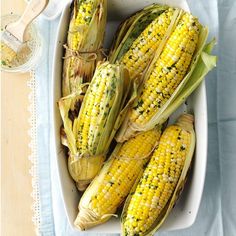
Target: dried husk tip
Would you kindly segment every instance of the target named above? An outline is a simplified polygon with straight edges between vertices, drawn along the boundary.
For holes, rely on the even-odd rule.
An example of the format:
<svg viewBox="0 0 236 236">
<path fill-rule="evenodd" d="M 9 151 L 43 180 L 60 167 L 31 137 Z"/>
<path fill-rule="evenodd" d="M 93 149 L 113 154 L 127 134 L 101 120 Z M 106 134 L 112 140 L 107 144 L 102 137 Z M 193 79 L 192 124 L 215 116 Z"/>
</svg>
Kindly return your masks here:
<svg viewBox="0 0 236 236">
<path fill-rule="evenodd" d="M 112 216 L 117 217 L 117 215 L 115 214 L 106 214 L 102 216 L 98 216 L 95 212 L 88 208 L 85 208 L 80 206 L 79 209 L 79 213 L 76 218 L 74 222 L 74 224 L 79 230 L 83 231 L 105 222 Z"/>
<path fill-rule="evenodd" d="M 101 168 L 105 159 L 105 154 L 89 156 L 82 156 L 78 157 L 70 154 L 68 161 L 68 167 L 70 174 L 76 183 L 76 187 L 77 187 L 79 191 L 84 191 L 97 174 Z"/>
<path fill-rule="evenodd" d="M 184 129 L 188 131 L 192 130 L 193 129 L 194 117 L 193 115 L 189 114 L 183 114 L 178 118 L 177 123 L 177 125 L 181 126 Z"/>
</svg>

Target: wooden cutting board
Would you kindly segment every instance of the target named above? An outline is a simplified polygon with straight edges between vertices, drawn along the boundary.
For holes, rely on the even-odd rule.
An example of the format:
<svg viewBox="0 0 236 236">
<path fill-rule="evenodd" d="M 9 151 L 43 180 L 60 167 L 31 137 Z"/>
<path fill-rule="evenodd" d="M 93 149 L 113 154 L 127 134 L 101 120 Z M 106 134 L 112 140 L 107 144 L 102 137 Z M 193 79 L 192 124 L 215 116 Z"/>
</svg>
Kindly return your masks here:
<svg viewBox="0 0 236 236">
<path fill-rule="evenodd" d="M 28 158 L 30 151 L 28 144 L 30 140 L 28 134 L 29 126 L 28 119 L 30 114 L 27 109 L 29 104 L 28 97 L 30 90 L 27 86 L 27 81 L 30 77 L 29 73 L 21 74 L 11 74 L 1 72 L 1 225 L 1 235 L 6 236 L 13 236 L 18 235 L 31 236 L 36 235 L 32 221 L 32 214 L 31 206 L 33 202 L 30 195 L 32 191 L 31 178 L 29 171 L 31 164 Z M 24 0 L 1 0 L 1 14 L 3 15 L 11 12 L 20 14 L 23 10 L 25 6 Z"/>
</svg>

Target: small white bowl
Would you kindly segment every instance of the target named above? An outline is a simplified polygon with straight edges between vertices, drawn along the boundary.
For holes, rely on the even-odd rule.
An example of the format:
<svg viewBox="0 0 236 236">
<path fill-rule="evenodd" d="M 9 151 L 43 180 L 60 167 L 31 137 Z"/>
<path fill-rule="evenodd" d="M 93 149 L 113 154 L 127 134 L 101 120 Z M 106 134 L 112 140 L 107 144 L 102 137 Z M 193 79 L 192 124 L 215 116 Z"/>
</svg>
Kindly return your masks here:
<svg viewBox="0 0 236 236">
<path fill-rule="evenodd" d="M 29 71 L 35 67 L 38 63 L 41 57 L 43 44 L 43 40 L 37 29 L 37 28 L 34 23 L 32 23 L 28 26 L 27 30 L 30 35 L 30 39 L 27 43 L 30 47 L 31 51 L 30 55 L 24 63 L 14 67 L 3 66 L 1 62 L 1 70 L 8 72 L 21 72 L 23 73 Z M 5 30 L 6 25 L 10 23 L 18 20 L 20 16 L 13 14 L 9 14 L 1 17 L 1 31 Z"/>
</svg>

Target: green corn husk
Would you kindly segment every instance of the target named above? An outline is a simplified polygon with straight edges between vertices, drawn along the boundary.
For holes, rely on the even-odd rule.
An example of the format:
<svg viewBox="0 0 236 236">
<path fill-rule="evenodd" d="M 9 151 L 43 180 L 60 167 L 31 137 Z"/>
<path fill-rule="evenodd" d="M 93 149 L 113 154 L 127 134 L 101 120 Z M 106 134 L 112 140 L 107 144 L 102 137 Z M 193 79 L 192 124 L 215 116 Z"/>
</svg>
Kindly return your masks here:
<svg viewBox="0 0 236 236">
<path fill-rule="evenodd" d="M 63 98 L 59 102 L 59 107 L 64 125 L 64 129 L 67 139 L 66 143 L 69 149 L 69 154 L 68 167 L 71 175 L 80 190 L 84 190 L 86 186 L 87 186 L 100 170 L 111 142 L 115 134 L 124 118 L 126 113 L 137 95 L 137 85 L 129 80 L 128 70 L 123 66 L 118 64 L 111 64 L 106 62 L 98 65 L 93 78 L 84 97 L 82 93 L 84 85 L 80 86 L 80 90 L 77 94 L 73 94 Z M 104 86 L 103 94 L 106 94 L 104 100 L 99 103 L 96 98 L 92 107 L 99 106 L 99 108 L 95 122 L 91 124 L 90 118 L 92 119 L 89 107 L 89 98 L 96 93 L 95 89 L 101 88 Z M 80 104 L 82 98 L 83 102 L 78 114 L 72 117 L 71 107 L 76 108 L 76 104 Z M 89 135 L 84 135 L 85 130 L 84 119 L 85 115 L 89 117 Z M 108 76 L 107 72 L 114 75 L 109 77 L 108 83 L 106 79 L 100 80 L 101 76 Z"/>
<path fill-rule="evenodd" d="M 96 63 L 102 59 L 102 45 L 104 37 L 106 23 L 107 13 L 107 0 L 74 0 L 72 4 L 72 13 L 68 33 L 66 49 L 63 68 L 62 92 L 63 96 L 66 96 L 77 91 L 81 83 L 88 82 L 90 81 L 93 75 L 96 65 Z M 86 14 L 82 11 L 86 12 L 87 16 L 85 16 L 80 14 Z M 90 6 L 87 9 L 86 6 Z"/>
<path fill-rule="evenodd" d="M 128 51 L 134 41 L 143 31 L 152 21 L 162 13 L 169 8 L 168 6 L 164 5 L 153 4 L 137 12 L 124 21 L 119 27 L 115 35 L 109 55 L 109 60 L 112 64 L 113 63 L 120 60 L 124 54 Z"/>
<path fill-rule="evenodd" d="M 189 149 L 185 159 L 185 161 L 181 171 L 180 176 L 178 180 L 171 196 L 168 200 L 165 206 L 162 208 L 160 213 L 155 220 L 152 225 L 147 231 L 142 234 L 144 236 L 151 236 L 155 234 L 156 232 L 161 226 L 168 216 L 178 199 L 184 187 L 192 161 L 193 156 L 195 148 L 196 141 L 195 132 L 193 126 L 193 116 L 189 114 L 182 114 L 178 119 L 177 124 L 190 134 L 190 140 L 191 140 Z M 137 180 L 129 194 L 125 202 L 122 213 L 121 218 L 121 235 L 126 236 L 132 236 L 126 232 L 124 225 L 125 220 L 127 216 L 127 211 L 132 197 L 135 193 L 137 186 L 141 181 L 145 174 L 145 171 L 139 181 Z"/>
<path fill-rule="evenodd" d="M 155 55 L 156 48 L 162 48 L 164 44 L 166 37 L 167 39 L 172 31 L 172 29 L 175 25 L 176 20 L 179 16 L 182 10 L 173 8 L 163 5 L 153 4 L 136 13 L 122 23 L 119 28 L 116 34 L 110 54 L 109 59 L 112 62 L 118 62 L 125 65 L 130 72 L 130 79 L 138 79 L 142 80 L 142 75 L 145 71 L 152 59 Z M 158 21 L 163 13 L 169 14 L 171 11 L 173 15 L 168 17 L 168 24 L 164 26 L 160 26 Z M 149 44 L 152 43 L 152 46 L 148 47 L 143 45 L 143 40 L 147 40 Z M 136 55 L 141 54 L 143 55 L 145 49 L 148 55 L 137 58 Z M 135 64 L 135 67 L 132 67 L 131 65 Z M 156 25 L 152 23 L 156 21 Z M 148 29 L 151 30 L 147 32 Z M 137 51 L 134 53 L 135 49 Z M 148 28 L 149 26 L 152 28 Z"/>
<path fill-rule="evenodd" d="M 119 142 L 123 142 L 131 137 L 135 136 L 139 132 L 148 130 L 153 128 L 157 125 L 163 124 L 166 120 L 186 99 L 197 87 L 203 79 L 206 74 L 216 66 L 216 57 L 211 55 L 210 54 L 213 47 L 215 43 L 215 39 L 208 44 L 210 45 L 205 45 L 208 35 L 208 27 L 201 26 L 200 33 L 198 43 L 191 64 L 187 73 L 184 78 L 175 91 L 169 99 L 148 122 L 144 125 L 140 125 L 133 123 L 130 119 L 128 114 L 116 136 L 116 140 Z M 143 80 L 147 79 L 152 71 L 156 61 L 159 56 L 161 52 L 161 48 L 159 48 L 156 53 L 156 54 L 146 72 Z M 191 89 L 187 89 L 189 88 L 188 82 L 191 83 Z M 141 86 L 138 93 L 142 90 Z"/>
<path fill-rule="evenodd" d="M 167 120 L 170 115 L 182 104 L 183 104 L 190 95 L 196 90 L 203 80 L 209 71 L 216 67 L 217 60 L 216 56 L 211 55 L 211 51 L 212 51 L 216 43 L 216 39 L 212 39 L 209 43 L 205 45 L 197 64 L 190 78 L 189 79 L 180 91 L 180 92 L 173 97 L 169 102 L 167 107 L 163 112 L 158 119 L 158 123 L 162 124 L 163 123 Z"/>
</svg>

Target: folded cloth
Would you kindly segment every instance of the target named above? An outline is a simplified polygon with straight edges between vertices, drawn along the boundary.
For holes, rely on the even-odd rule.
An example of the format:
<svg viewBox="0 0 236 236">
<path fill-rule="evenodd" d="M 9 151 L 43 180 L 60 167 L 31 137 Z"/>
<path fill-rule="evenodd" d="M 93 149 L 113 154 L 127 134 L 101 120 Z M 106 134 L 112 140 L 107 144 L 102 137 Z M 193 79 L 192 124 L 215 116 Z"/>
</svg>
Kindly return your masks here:
<svg viewBox="0 0 236 236">
<path fill-rule="evenodd" d="M 188 1 L 191 10 L 195 15 L 199 16 L 201 22 L 209 26 L 210 30 L 210 37 L 217 35 L 218 44 L 214 53 L 218 55 L 219 59 L 217 68 L 206 77 L 208 105 L 208 116 L 209 120 L 208 127 L 208 159 L 205 185 L 202 199 L 198 215 L 196 221 L 190 228 L 182 230 L 167 232 L 160 232 L 156 235 L 165 236 L 201 236 L 205 235 L 210 236 L 231 236 L 236 235 L 236 205 L 234 200 L 236 195 L 236 190 L 234 182 L 236 179 L 236 158 L 235 160 L 236 147 L 235 143 L 236 137 L 236 109 L 233 109 L 236 103 L 236 49 L 235 45 L 236 31 L 236 2 L 233 0 L 216 0 L 206 1 L 202 0 L 194 1 Z M 41 235 L 71 236 L 84 235 L 88 235 L 88 233 L 80 233 L 71 229 L 67 220 L 59 190 L 60 187 L 56 167 L 55 157 L 52 153 L 50 142 L 50 129 L 52 120 L 50 109 L 52 70 L 52 62 L 56 31 L 58 24 L 58 18 L 56 21 L 48 22 L 44 20 L 40 20 L 39 24 L 45 38 L 45 50 L 43 53 L 43 61 L 36 70 L 37 92 L 37 133 L 38 161 L 40 208 L 40 222 L 39 231 Z"/>
<path fill-rule="evenodd" d="M 50 148 L 50 111 L 51 77 L 52 49 L 55 38 L 51 36 L 52 29 L 51 25 L 57 23 L 55 22 L 50 23 L 41 17 L 37 20 L 37 26 L 39 27 L 41 34 L 43 38 L 43 48 L 40 62 L 37 66 L 35 70 L 36 106 L 35 108 L 36 112 L 36 148 L 37 152 L 36 156 L 37 160 L 33 163 L 36 163 L 34 168 L 36 169 L 34 178 L 36 177 L 37 182 L 33 184 L 34 190 L 38 195 L 37 198 L 39 201 L 34 204 L 34 209 L 35 213 L 34 220 L 37 230 L 40 235 L 55 235 L 54 228 L 54 221 L 52 205 L 51 177 Z"/>
</svg>

